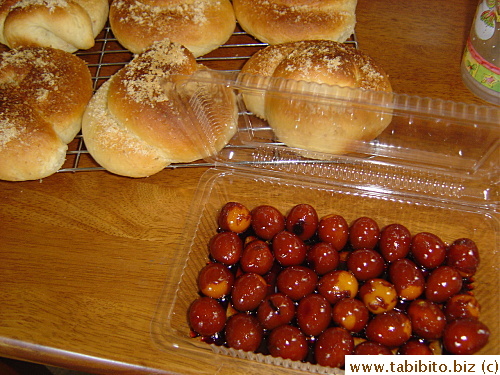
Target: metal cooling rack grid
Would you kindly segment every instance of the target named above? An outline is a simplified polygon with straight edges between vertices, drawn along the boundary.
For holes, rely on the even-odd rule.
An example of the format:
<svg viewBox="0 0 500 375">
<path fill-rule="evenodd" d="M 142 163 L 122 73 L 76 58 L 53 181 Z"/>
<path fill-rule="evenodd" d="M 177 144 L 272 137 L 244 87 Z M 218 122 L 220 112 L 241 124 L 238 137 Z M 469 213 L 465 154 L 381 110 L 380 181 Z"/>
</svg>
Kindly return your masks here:
<svg viewBox="0 0 500 375">
<path fill-rule="evenodd" d="M 132 59 L 133 54 L 121 46 L 113 35 L 110 27 L 106 26 L 96 39 L 95 46 L 87 51 L 79 51 L 75 54 L 86 61 L 92 76 L 94 91 L 98 89 L 103 83 Z M 206 55 L 198 58 L 198 62 L 212 69 L 228 71 L 239 71 L 247 60 L 256 52 L 268 45 L 258 41 L 243 31 L 238 26 L 226 44 Z M 68 146 L 67 157 L 66 161 L 59 172 L 75 172 L 105 170 L 95 162 L 86 149 L 80 133 Z M 193 163 L 181 164 L 171 164 L 167 169 L 206 166 L 211 166 L 210 162 L 198 161 Z M 358 43 L 354 34 L 346 43 L 353 44 L 357 49 Z"/>
</svg>

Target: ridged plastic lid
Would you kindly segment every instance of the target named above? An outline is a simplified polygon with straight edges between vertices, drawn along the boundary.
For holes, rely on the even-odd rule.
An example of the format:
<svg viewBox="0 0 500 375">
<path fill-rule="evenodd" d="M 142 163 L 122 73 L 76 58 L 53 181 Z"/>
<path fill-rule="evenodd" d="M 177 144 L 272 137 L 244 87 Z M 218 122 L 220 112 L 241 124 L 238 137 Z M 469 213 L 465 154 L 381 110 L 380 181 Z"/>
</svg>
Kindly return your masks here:
<svg viewBox="0 0 500 375">
<path fill-rule="evenodd" d="M 500 108 L 492 106 L 480 106 L 450 101 L 389 93 L 384 93 L 305 82 L 212 71 L 207 70 L 179 80 L 177 86 L 180 92 L 190 92 L 184 104 L 192 119 L 199 126 L 200 132 L 196 137 L 199 147 L 207 148 L 214 124 L 211 119 L 216 118 L 206 103 L 206 84 L 210 85 L 222 95 L 226 95 L 230 92 L 236 96 L 239 108 L 238 132 L 227 147 L 217 153 L 206 151 L 214 156 L 209 158 L 218 168 L 250 168 L 257 173 L 264 170 L 268 173 L 294 175 L 297 179 L 326 181 L 330 183 L 350 186 L 376 192 L 386 191 L 407 196 L 423 196 L 433 199 L 451 201 L 460 204 L 498 209 L 500 149 Z M 361 111 L 387 116 L 392 115 L 392 121 L 375 140 L 354 142 L 343 154 L 331 154 L 290 147 L 279 141 L 270 125 L 247 110 L 244 98 L 257 98 L 279 97 L 297 105 L 306 103 L 309 107 L 335 108 L 355 115 Z M 196 91 L 202 85 L 205 89 Z"/>
</svg>

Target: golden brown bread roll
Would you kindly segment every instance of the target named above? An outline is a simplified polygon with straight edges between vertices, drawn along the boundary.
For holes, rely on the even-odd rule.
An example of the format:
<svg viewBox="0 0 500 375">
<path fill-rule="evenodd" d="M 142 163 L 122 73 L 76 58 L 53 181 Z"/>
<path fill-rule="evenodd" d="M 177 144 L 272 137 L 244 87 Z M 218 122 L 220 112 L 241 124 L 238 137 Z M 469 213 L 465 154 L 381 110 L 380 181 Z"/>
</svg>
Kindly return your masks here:
<svg viewBox="0 0 500 375">
<path fill-rule="evenodd" d="M 255 86 L 268 87 L 267 92 L 256 90 L 243 96 L 247 108 L 263 119 L 267 120 L 279 140 L 289 146 L 309 151 L 336 154 L 348 152 L 356 142 L 373 140 L 388 126 L 392 119 L 391 110 L 384 113 L 357 108 L 350 106 L 348 100 L 340 101 L 328 100 L 329 97 L 338 98 L 354 97 L 361 92 L 340 87 L 360 89 L 368 91 L 392 93 L 392 89 L 387 75 L 371 58 L 353 47 L 336 42 L 323 40 L 321 41 L 304 41 L 266 47 L 251 57 L 241 71 L 242 82 Z"/>
<path fill-rule="evenodd" d="M 64 164 L 67 148 L 67 143 L 71 142 L 80 129 L 82 116 L 86 106 L 92 95 L 92 82 L 89 70 L 83 61 L 74 55 L 57 49 L 37 47 L 12 50 L 0 54 L 0 179 L 14 181 L 41 179 L 54 173 Z"/>
<path fill-rule="evenodd" d="M 236 99 L 232 91 L 208 84 L 185 85 L 186 90 L 177 90 L 174 85 L 178 75 L 189 76 L 204 69 L 187 49 L 166 39 L 155 43 L 150 48 L 138 55 L 128 64 L 101 86 L 90 102 L 83 119 L 82 132 L 87 148 L 96 161 L 107 170 L 115 174 L 132 177 L 146 177 L 158 172 L 171 163 L 185 163 L 204 158 L 221 150 L 236 132 L 237 118 Z M 200 133 L 200 126 L 193 121 L 185 106 L 194 92 L 203 103 L 204 110 L 210 118 L 205 134 Z"/>
<path fill-rule="evenodd" d="M 114 0 L 111 6 L 109 17 L 111 28 L 115 36 L 122 45 L 133 53 L 140 53 L 154 42 L 165 38 L 183 45 L 197 57 L 204 55 L 224 44 L 232 34 L 235 28 L 236 22 L 233 9 L 229 0 Z"/>
<path fill-rule="evenodd" d="M 88 49 L 95 45 L 95 38 L 103 28 L 107 20 L 109 8 L 108 0 L 0 0 L 0 42 L 12 48 L 18 48 L 24 46 L 34 46 L 51 47 L 70 52 L 74 52 L 80 49 Z"/>
<path fill-rule="evenodd" d="M 236 17 L 242 28 L 248 33 L 263 42 L 271 44 L 281 44 L 296 41 L 321 39 L 342 42 L 348 39 L 354 31 L 356 20 L 355 15 L 357 0 L 233 0 L 233 5 Z"/>
</svg>

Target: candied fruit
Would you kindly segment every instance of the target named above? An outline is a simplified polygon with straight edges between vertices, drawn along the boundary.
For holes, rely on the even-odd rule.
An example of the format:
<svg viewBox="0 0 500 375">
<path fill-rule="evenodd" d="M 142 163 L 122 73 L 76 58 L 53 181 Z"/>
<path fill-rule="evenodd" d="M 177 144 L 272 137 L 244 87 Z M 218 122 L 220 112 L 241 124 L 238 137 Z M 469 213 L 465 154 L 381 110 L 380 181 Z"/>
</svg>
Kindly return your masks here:
<svg viewBox="0 0 500 375">
<path fill-rule="evenodd" d="M 239 202 L 229 202 L 221 209 L 213 236 L 208 242 L 209 255 L 207 263 L 198 273 L 198 297 L 189 306 L 188 319 L 192 336 L 199 335 L 206 341 L 240 350 L 259 353 L 296 361 L 308 361 L 321 366 L 344 367 L 345 355 L 354 354 L 417 355 L 440 354 L 474 354 L 488 344 L 490 333 L 488 327 L 480 321 L 480 307 L 471 287 L 479 262 L 479 250 L 472 239 L 460 238 L 448 245 L 434 233 L 420 232 L 412 236 L 408 227 L 398 223 L 390 223 L 381 228 L 373 218 L 360 216 L 349 225 L 343 215 L 328 214 L 320 218 L 315 208 L 308 204 L 296 204 L 285 216 L 273 205 L 260 205 L 250 211 Z"/>
</svg>

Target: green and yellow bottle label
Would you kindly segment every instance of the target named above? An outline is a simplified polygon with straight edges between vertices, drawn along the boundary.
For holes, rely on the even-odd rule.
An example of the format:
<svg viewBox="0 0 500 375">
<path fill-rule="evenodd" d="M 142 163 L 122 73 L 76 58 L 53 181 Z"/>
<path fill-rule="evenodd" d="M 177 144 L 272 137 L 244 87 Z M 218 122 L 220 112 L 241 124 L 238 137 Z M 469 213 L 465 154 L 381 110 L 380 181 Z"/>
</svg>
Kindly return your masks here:
<svg viewBox="0 0 500 375">
<path fill-rule="evenodd" d="M 499 68 L 485 60 L 477 53 L 471 43 L 468 40 L 464 53 L 464 63 L 470 75 L 479 83 L 484 86 L 497 92 L 500 92 L 500 68 Z"/>
</svg>

